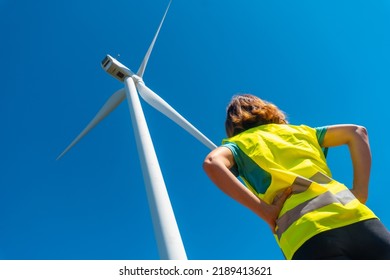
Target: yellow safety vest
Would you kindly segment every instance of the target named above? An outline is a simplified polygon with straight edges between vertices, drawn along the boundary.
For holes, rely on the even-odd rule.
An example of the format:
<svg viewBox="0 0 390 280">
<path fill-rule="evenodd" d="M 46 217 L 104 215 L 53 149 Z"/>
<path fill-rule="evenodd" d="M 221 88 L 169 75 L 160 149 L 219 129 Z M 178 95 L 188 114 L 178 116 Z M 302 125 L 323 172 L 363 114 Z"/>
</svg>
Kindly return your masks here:
<svg viewBox="0 0 390 280">
<path fill-rule="evenodd" d="M 370 209 L 356 199 L 345 185 L 333 179 L 317 137 L 316 129 L 303 125 L 298 126 L 279 124 L 268 124 L 250 129 L 230 138 L 223 140 L 222 144 L 232 150 L 238 170 L 238 174 L 243 180 L 248 188 L 260 198 L 270 205 L 276 196 L 288 187 L 292 187 L 293 193 L 286 201 L 278 217 L 275 237 L 287 260 L 291 259 L 298 248 L 306 241 L 318 233 L 344 226 L 360 221 L 377 217 Z"/>
</svg>

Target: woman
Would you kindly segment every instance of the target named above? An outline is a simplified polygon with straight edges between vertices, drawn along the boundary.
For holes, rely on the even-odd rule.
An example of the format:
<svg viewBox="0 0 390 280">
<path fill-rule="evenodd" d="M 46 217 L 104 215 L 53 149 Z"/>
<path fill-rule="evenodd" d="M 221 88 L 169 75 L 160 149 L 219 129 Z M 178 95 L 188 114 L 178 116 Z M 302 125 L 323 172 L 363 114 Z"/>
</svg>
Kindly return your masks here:
<svg viewBox="0 0 390 280">
<path fill-rule="evenodd" d="M 364 127 L 356 125 L 337 125 L 314 128 L 303 125 L 289 125 L 284 113 L 273 104 L 249 94 L 234 96 L 228 106 L 225 125 L 228 138 L 222 141 L 222 145 L 211 152 L 204 161 L 203 168 L 212 181 L 225 193 L 254 212 L 269 225 L 286 259 L 390 259 L 390 234 L 373 212 L 365 204 L 368 194 L 368 187 L 371 163 L 371 155 L 367 132 Z M 341 145 L 348 145 L 353 166 L 353 185 L 351 189 L 333 179 L 325 158 L 326 148 Z M 237 177 L 241 178 L 245 186 Z"/>
</svg>

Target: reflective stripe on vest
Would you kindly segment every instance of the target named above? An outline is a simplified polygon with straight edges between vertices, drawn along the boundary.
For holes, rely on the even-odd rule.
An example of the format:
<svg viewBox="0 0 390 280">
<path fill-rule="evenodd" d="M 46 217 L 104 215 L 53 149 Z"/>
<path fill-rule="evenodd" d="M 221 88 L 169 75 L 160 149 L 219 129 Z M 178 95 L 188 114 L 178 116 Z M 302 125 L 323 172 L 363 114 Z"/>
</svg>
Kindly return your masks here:
<svg viewBox="0 0 390 280">
<path fill-rule="evenodd" d="M 357 198 L 347 189 L 336 194 L 334 194 L 328 191 L 299 205 L 283 214 L 276 222 L 278 227 L 276 234 L 280 240 L 282 234 L 296 221 L 306 214 L 313 211 L 330 204 L 335 203 L 340 203 L 344 205 Z"/>
<path fill-rule="evenodd" d="M 294 222 L 298 220 L 304 215 L 308 213 L 316 210 L 327 205 L 334 203 L 340 203 L 344 205 L 350 202 L 355 199 L 355 197 L 348 188 L 335 194 L 328 191 L 304 202 L 280 216 L 276 222 L 278 229 L 276 230 L 276 234 L 280 240 L 282 235 Z M 320 172 L 318 172 L 308 179 L 301 177 L 297 177 L 294 182 L 291 186 L 293 194 L 297 194 L 306 191 L 313 181 L 319 184 L 329 184 L 333 179 Z"/>
<path fill-rule="evenodd" d="M 296 221 L 304 215 L 308 213 L 316 210 L 327 205 L 334 203 L 340 203 L 344 205 L 355 199 L 354 195 L 349 191 L 351 190 L 347 189 L 334 194 L 328 191 L 318 196 L 308 200 L 304 202 L 280 216 L 276 222 L 278 229 L 276 230 L 276 234 L 280 240 L 282 234 Z M 332 179 L 326 175 L 320 172 L 318 172 L 308 179 L 298 176 L 294 182 L 291 186 L 293 194 L 297 194 L 306 191 L 309 186 L 314 182 L 321 184 L 326 184 L 331 183 Z"/>
</svg>

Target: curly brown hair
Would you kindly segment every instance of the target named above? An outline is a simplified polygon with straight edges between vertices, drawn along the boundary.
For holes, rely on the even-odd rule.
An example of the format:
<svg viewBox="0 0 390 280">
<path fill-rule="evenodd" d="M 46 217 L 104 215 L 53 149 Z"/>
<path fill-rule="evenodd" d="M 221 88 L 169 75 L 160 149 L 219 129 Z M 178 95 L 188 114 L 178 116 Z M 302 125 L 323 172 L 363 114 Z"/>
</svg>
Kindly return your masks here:
<svg viewBox="0 0 390 280">
<path fill-rule="evenodd" d="M 286 124 L 288 123 L 284 112 L 280 110 L 277 106 L 258 97 L 251 94 L 239 94 L 234 96 L 233 96 L 227 107 L 227 114 L 225 124 L 226 133 L 228 137 L 234 136 L 248 129 L 258 126 L 271 123 L 282 124 Z"/>
</svg>

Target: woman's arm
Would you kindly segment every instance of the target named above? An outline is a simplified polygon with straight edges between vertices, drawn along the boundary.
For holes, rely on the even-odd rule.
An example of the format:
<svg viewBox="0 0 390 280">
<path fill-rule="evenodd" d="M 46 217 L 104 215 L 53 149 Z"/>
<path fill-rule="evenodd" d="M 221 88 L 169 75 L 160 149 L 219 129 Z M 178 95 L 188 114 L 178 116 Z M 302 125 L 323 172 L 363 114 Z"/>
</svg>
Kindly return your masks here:
<svg viewBox="0 0 390 280">
<path fill-rule="evenodd" d="M 365 203 L 368 197 L 368 189 L 371 164 L 371 154 L 367 130 L 365 127 L 357 125 L 336 125 L 332 126 L 329 126 L 323 140 L 322 147 L 329 147 L 347 144 L 348 146 L 351 157 L 353 169 L 353 185 L 351 190 L 358 199 L 363 203 Z"/>
<path fill-rule="evenodd" d="M 213 182 L 226 194 L 251 210 L 269 224 L 273 232 L 275 228 L 275 223 L 284 202 L 291 193 L 290 189 L 286 190 L 282 196 L 271 205 L 266 203 L 255 195 L 240 182 L 229 169 L 235 164 L 232 152 L 227 147 L 218 147 L 209 154 L 204 161 L 203 166 L 206 173 Z"/>
</svg>

